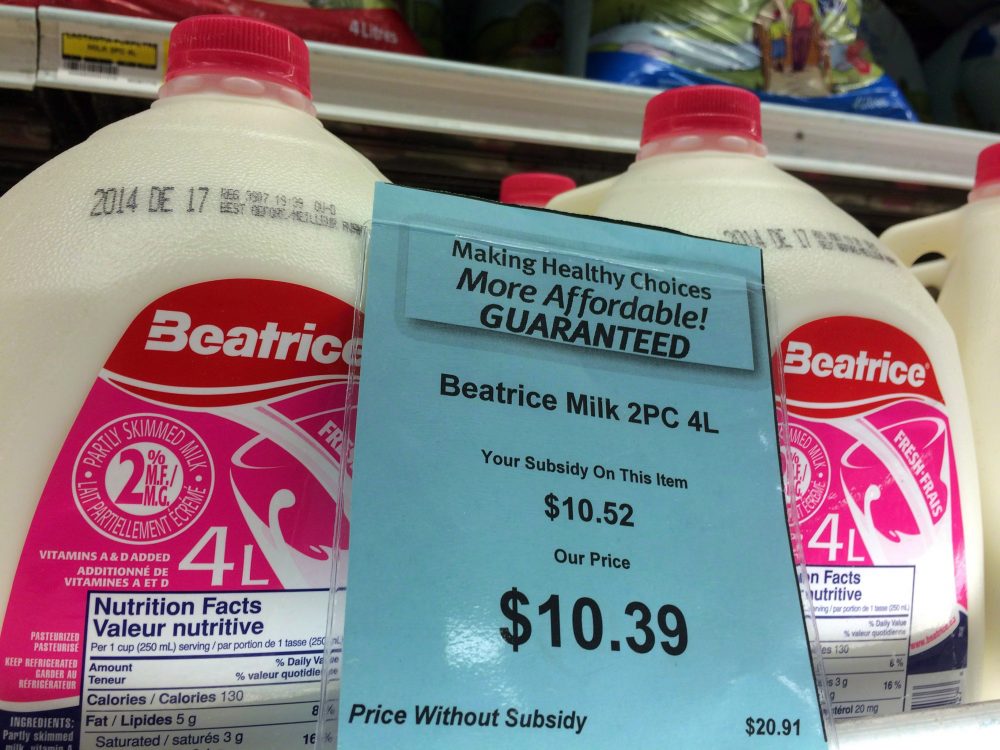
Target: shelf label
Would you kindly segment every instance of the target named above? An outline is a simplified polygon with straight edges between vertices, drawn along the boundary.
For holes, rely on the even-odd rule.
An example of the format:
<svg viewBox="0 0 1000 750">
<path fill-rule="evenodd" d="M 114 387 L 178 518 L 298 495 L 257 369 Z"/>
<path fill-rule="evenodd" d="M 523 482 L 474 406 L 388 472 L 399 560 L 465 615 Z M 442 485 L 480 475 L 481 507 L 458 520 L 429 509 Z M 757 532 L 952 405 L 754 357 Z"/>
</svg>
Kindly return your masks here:
<svg viewBox="0 0 1000 750">
<path fill-rule="evenodd" d="M 156 69 L 158 62 L 158 49 L 156 44 L 120 40 L 83 34 L 62 33 L 62 55 L 64 60 L 71 60 L 129 66 L 151 69 Z"/>
<path fill-rule="evenodd" d="M 96 22 L 87 15 L 58 8 L 43 7 L 38 10 L 38 80 L 40 84 L 75 89 L 155 96 L 165 73 L 168 38 L 172 23 L 145 19 L 118 19 L 112 16 L 102 16 L 100 22 Z"/>
<path fill-rule="evenodd" d="M 506 206 L 379 184 L 371 241 L 351 518 L 351 556 L 339 708 L 340 750 L 392 747 L 451 749 L 474 747 L 583 748 L 618 746 L 625 736 L 634 747 L 729 747 L 753 738 L 754 747 L 821 748 L 825 742 L 790 547 L 781 485 L 759 250 L 636 226 Z"/>
</svg>

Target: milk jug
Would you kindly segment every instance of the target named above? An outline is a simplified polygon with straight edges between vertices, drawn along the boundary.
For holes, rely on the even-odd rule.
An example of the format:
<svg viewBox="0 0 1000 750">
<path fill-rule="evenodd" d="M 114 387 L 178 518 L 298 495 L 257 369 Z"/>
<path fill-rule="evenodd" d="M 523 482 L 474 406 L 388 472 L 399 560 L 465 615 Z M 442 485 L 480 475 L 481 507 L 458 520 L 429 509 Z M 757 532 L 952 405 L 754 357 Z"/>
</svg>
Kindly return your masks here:
<svg viewBox="0 0 1000 750">
<path fill-rule="evenodd" d="M 544 207 L 554 196 L 577 187 L 573 179 L 563 175 L 551 173 L 531 172 L 524 172 L 510 175 L 501 181 L 499 193 L 500 203 L 533 207 Z"/>
<path fill-rule="evenodd" d="M 302 41 L 277 26 L 226 16 L 186 19 L 171 35 L 166 81 L 150 110 L 114 124 L 38 169 L 0 199 L 0 491 L 4 506 L 4 541 L 0 546 L 0 737 L 25 749 L 43 732 L 63 748 L 144 746 L 167 730 L 176 745 L 263 748 L 301 746 L 316 722 L 324 650 L 326 629 L 332 554 L 346 543 L 346 528 L 334 539 L 342 467 L 349 459 L 347 376 L 358 365 L 362 343 L 353 336 L 364 226 L 371 216 L 374 182 L 384 179 L 370 163 L 323 129 L 310 100 L 307 48 Z"/>
<path fill-rule="evenodd" d="M 949 264 L 946 258 L 934 258 L 936 259 L 915 263 L 910 269 L 918 280 L 929 292 L 936 299 L 947 277 Z"/>
<path fill-rule="evenodd" d="M 833 713 L 836 718 L 888 713 L 977 699 L 982 632 L 982 547 L 979 501 L 969 414 L 954 338 L 931 298 L 904 266 L 861 225 L 807 185 L 770 164 L 761 138 L 759 102 L 752 93 L 728 87 L 694 87 L 663 92 L 648 103 L 638 159 L 624 174 L 598 185 L 557 196 L 548 207 L 649 224 L 763 249 L 765 282 L 780 343 L 774 359 L 782 365 L 789 429 L 782 437 L 785 466 L 801 539 Z"/>
<path fill-rule="evenodd" d="M 973 419 L 973 427 L 979 460 L 979 480 L 982 488 L 986 586 L 986 634 L 984 664 L 984 700 L 1000 700 L 1000 524 L 1000 465 L 995 458 L 1000 447 L 1000 399 L 996 374 L 1000 365 L 1000 349 L 997 345 L 998 316 L 996 303 L 1000 289 L 1000 246 L 996 238 L 996 228 L 1000 222 L 1000 145 L 992 145 L 979 155 L 975 184 L 967 205 L 959 209 L 890 227 L 881 238 L 907 264 L 931 250 L 943 254 L 946 258 L 935 263 L 948 266 L 938 299 L 939 306 L 954 329 L 962 359 Z"/>
</svg>

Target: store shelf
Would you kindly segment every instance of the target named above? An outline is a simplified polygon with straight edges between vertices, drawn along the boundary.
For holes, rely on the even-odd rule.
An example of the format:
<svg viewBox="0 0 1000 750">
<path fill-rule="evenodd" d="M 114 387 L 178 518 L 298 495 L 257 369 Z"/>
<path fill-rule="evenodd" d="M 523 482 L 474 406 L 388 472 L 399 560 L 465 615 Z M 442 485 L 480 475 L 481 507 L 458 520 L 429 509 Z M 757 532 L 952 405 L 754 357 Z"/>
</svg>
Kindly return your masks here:
<svg viewBox="0 0 1000 750">
<path fill-rule="evenodd" d="M 35 83 L 37 55 L 37 34 L 34 8 L 0 5 L 0 88 L 31 89 Z"/>
<path fill-rule="evenodd" d="M 310 42 L 314 94 L 319 115 L 325 120 L 471 137 L 619 153 L 635 152 L 643 109 L 654 90 L 565 77 L 536 74 Z M 786 106 L 764 105 L 764 138 L 776 163 L 790 170 L 861 179 L 909 183 L 948 188 L 969 188 L 977 152 L 997 139 L 989 134 Z M 37 86 L 152 98 L 162 78 L 169 23 L 42 7 L 38 10 L 39 52 Z"/>
<path fill-rule="evenodd" d="M 322 117 L 337 120 L 605 151 L 635 153 L 645 104 L 656 90 L 426 59 L 401 57 L 325 45 L 312 45 L 317 106 Z M 763 133 L 772 157 L 782 168 L 870 180 L 896 181 L 968 189 L 978 152 L 997 139 L 989 134 L 788 106 L 763 105 Z"/>
</svg>

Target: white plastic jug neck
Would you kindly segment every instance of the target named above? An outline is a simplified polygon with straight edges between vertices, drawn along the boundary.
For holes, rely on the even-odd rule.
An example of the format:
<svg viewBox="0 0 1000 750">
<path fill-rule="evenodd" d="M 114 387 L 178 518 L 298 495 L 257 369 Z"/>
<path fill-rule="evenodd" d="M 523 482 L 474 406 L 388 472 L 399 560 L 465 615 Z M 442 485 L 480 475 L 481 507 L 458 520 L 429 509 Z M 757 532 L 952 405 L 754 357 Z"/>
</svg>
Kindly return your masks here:
<svg viewBox="0 0 1000 750">
<path fill-rule="evenodd" d="M 1000 196 L 1000 182 L 992 182 L 976 188 L 969 193 L 967 202 L 972 203 L 983 200 Z"/>
<path fill-rule="evenodd" d="M 163 84 L 157 93 L 159 101 L 181 96 L 196 95 L 230 96 L 275 103 L 293 108 L 312 116 L 316 116 L 316 110 L 311 100 L 296 89 L 276 83 L 249 77 L 210 73 L 181 75 Z"/>
<path fill-rule="evenodd" d="M 761 143 L 750 138 L 721 132 L 707 132 L 703 134 L 686 133 L 673 137 L 667 136 L 655 139 L 642 146 L 635 157 L 637 162 L 653 156 L 675 153 L 702 151 L 718 151 L 762 157 L 767 155 L 767 148 Z"/>
</svg>

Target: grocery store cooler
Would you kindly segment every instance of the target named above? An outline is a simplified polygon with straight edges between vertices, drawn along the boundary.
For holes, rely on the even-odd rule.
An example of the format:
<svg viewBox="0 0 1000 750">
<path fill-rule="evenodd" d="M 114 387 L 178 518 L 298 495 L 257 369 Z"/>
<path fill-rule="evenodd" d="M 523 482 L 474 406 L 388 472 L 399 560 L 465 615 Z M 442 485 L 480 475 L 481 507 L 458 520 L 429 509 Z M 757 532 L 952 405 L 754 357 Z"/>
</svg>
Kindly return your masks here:
<svg viewBox="0 0 1000 750">
<path fill-rule="evenodd" d="M 642 111 L 655 90 L 309 42 L 315 105 L 327 126 L 367 154 L 396 182 L 494 198 L 498 180 L 510 172 L 531 169 L 568 172 L 584 183 L 622 171 L 636 151 Z M 765 140 L 775 164 L 806 178 L 876 230 L 905 219 L 946 210 L 964 202 L 979 151 L 998 140 L 994 134 L 769 104 L 762 107 Z M 121 98 L 120 108 L 140 110 L 154 97 L 163 78 L 170 23 L 43 7 L 37 9 L 0 5 L 0 88 L 25 91 L 42 90 Z M 840 747 L 855 750 L 902 747 L 913 750 L 958 740 L 963 748 L 1000 748 L 1000 701 L 843 722 L 837 725 Z"/>
</svg>

